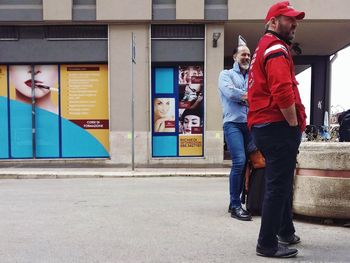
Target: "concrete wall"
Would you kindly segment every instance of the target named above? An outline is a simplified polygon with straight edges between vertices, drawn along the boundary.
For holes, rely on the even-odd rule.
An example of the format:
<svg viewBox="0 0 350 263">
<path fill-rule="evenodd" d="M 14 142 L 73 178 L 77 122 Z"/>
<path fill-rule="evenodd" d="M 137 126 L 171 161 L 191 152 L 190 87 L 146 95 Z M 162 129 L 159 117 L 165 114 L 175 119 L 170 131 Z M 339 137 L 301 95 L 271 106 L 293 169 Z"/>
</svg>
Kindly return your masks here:
<svg viewBox="0 0 350 263">
<path fill-rule="evenodd" d="M 176 0 L 176 19 L 179 20 L 203 20 L 204 18 L 204 0 Z"/>
<path fill-rule="evenodd" d="M 296 176 L 294 191 L 293 208 L 295 213 L 309 216 L 327 218 L 333 218 L 350 219 L 350 192 L 349 194 L 350 186 L 350 178 L 338 178 L 315 176 Z"/>
<path fill-rule="evenodd" d="M 149 85 L 149 25 L 110 25 L 109 30 L 109 65 L 110 87 L 110 130 L 111 136 L 110 140 L 111 156 L 113 162 L 118 163 L 130 164 L 131 160 L 131 130 L 132 124 L 131 119 L 131 88 L 132 84 L 131 71 L 131 33 L 135 32 L 136 44 L 135 86 L 135 115 L 136 147 L 136 154 L 135 161 L 139 163 L 143 163 L 147 162 L 149 149 L 148 147 L 149 115 L 149 96 L 150 92 Z"/>
<path fill-rule="evenodd" d="M 205 156 L 208 158 L 213 160 L 213 162 L 222 163 L 223 157 L 223 146 L 222 113 L 221 103 L 218 94 L 218 77 L 220 72 L 224 66 L 224 24 L 211 24 L 206 26 L 206 61 L 205 65 L 206 69 L 205 75 L 206 97 L 206 111 L 205 115 L 206 119 L 205 148 Z M 214 32 L 222 34 L 218 41 L 216 49 L 212 45 L 212 36 Z"/>
<path fill-rule="evenodd" d="M 304 11 L 306 14 L 306 19 L 334 19 L 338 20 L 345 19 L 349 19 L 350 2 L 343 0 L 322 1 L 318 0 L 291 0 L 290 2 L 293 7 L 298 10 Z M 244 1 L 236 0 L 228 0 L 228 20 L 245 20 L 264 19 L 268 10 L 270 6 L 279 1 L 273 0 L 267 0 L 263 1 L 249 0 Z"/>
<path fill-rule="evenodd" d="M 152 0 L 126 0 L 128 1 L 122 0 L 96 0 L 96 20 L 126 20 L 130 21 L 135 20 L 152 20 Z"/>
<path fill-rule="evenodd" d="M 176 0 L 176 20 L 202 20 L 206 18 L 209 20 L 227 20 L 263 20 L 269 7 L 278 0 L 267 0 L 263 1 L 249 0 L 244 1 L 236 0 L 227 0 L 228 15 L 227 13 L 225 1 L 209 1 L 205 7 L 205 0 Z M 72 20 L 72 0 L 63 0 L 59 1 L 49 0 L 43 0 L 43 19 L 41 16 L 41 1 L 31 0 L 5 0 L 0 2 L 0 21 L 28 21 L 57 20 Z M 140 21 L 152 19 L 152 0 L 96 0 L 96 21 Z M 348 20 L 349 16 L 350 2 L 346 0 L 334 0 L 330 1 L 322 0 L 292 0 L 291 3 L 295 8 L 305 11 L 307 20 Z M 175 20 L 174 16 L 175 10 L 173 0 L 162 5 L 155 3 L 154 20 Z M 95 12 L 90 3 L 94 2 L 89 0 L 83 9 L 82 7 L 74 9 L 76 18 L 80 20 L 94 20 L 95 15 L 90 12 Z"/>
<path fill-rule="evenodd" d="M 298 156 L 298 164 L 300 168 L 309 169 L 332 170 L 338 170 L 336 171 L 346 170 L 350 171 L 350 143 L 346 143 L 344 142 L 340 143 L 314 142 L 303 142 L 300 147 L 300 152 Z"/>
<path fill-rule="evenodd" d="M 295 179 L 293 206 L 294 213 L 310 216 L 329 218 L 337 218 L 350 219 L 350 143 L 331 143 L 310 142 L 306 143 L 302 143 L 300 149 L 300 153 L 298 157 L 298 167 Z"/>
<path fill-rule="evenodd" d="M 47 0 L 43 0 L 43 20 L 72 20 L 72 1 L 74 0 L 63 0 L 57 1 Z"/>
</svg>

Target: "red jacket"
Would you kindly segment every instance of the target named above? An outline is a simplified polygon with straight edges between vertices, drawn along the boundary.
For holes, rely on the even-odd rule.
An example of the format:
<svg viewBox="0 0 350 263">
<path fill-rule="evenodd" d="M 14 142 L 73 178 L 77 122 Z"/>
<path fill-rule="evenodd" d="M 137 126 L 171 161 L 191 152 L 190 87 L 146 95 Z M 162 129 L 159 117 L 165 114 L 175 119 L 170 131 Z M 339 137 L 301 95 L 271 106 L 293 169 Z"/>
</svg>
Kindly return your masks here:
<svg viewBox="0 0 350 263">
<path fill-rule="evenodd" d="M 282 121 L 285 119 L 280 109 L 289 108 L 294 102 L 296 108 L 299 127 L 303 131 L 306 125 L 306 118 L 305 109 L 301 101 L 297 85 L 299 85 L 295 77 L 294 66 L 289 46 L 282 40 L 276 36 L 270 33 L 266 33 L 260 40 L 253 56 L 252 59 L 248 82 L 248 100 L 249 104 L 248 121 L 248 125 L 250 128 L 254 125 Z"/>
</svg>

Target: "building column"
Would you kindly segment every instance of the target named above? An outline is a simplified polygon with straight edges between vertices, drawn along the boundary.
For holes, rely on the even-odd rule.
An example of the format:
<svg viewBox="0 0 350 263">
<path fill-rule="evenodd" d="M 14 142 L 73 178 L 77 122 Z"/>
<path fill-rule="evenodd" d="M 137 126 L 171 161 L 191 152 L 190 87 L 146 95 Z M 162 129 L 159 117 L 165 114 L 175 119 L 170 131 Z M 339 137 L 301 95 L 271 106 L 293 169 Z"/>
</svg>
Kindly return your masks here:
<svg viewBox="0 0 350 263">
<path fill-rule="evenodd" d="M 223 148 L 224 142 L 223 138 L 222 109 L 220 100 L 218 94 L 218 78 L 219 74 L 224 67 L 224 24 L 208 24 L 206 27 L 206 45 L 205 68 L 206 105 L 205 108 L 206 109 L 205 116 L 206 120 L 205 131 L 205 156 L 208 162 L 214 164 L 221 164 L 223 161 Z M 221 33 L 221 35 L 217 42 L 217 47 L 213 47 L 213 33 Z"/>
<path fill-rule="evenodd" d="M 109 74 L 110 119 L 110 151 L 112 164 L 130 165 L 132 158 L 132 123 L 131 108 L 132 100 L 131 53 L 131 46 L 132 32 L 134 32 L 136 40 L 136 64 L 134 70 L 135 118 L 134 122 L 135 126 L 135 164 L 143 164 L 148 163 L 149 157 L 149 96 L 150 92 L 149 85 L 149 25 L 109 25 Z"/>
</svg>

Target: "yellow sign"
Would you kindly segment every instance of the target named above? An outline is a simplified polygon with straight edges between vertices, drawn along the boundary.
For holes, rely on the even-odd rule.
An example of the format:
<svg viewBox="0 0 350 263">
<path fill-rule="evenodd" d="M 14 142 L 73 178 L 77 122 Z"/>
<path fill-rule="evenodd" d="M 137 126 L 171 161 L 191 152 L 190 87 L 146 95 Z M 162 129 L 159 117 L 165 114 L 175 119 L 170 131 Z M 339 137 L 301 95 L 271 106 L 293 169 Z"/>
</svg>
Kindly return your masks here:
<svg viewBox="0 0 350 263">
<path fill-rule="evenodd" d="M 0 65 L 0 96 L 8 97 L 7 96 L 7 67 L 4 65 Z"/>
<path fill-rule="evenodd" d="M 195 135 L 193 134 L 191 135 L 179 135 L 179 155 L 182 156 L 199 156 L 203 155 L 203 138 L 202 134 Z"/>
<path fill-rule="evenodd" d="M 61 65 L 61 111 L 62 117 L 67 119 L 86 130 L 96 138 L 97 138 L 107 151 L 109 151 L 109 129 L 108 84 L 108 65 L 87 65 Z"/>
</svg>

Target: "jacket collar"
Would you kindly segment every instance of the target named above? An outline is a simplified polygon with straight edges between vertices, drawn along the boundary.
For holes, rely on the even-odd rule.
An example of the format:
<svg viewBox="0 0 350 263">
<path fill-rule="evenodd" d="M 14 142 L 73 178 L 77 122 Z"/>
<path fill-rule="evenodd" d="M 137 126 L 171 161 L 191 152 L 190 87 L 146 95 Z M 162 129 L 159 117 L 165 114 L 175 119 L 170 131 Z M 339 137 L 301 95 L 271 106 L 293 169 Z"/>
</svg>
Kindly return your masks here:
<svg viewBox="0 0 350 263">
<path fill-rule="evenodd" d="M 265 34 L 269 33 L 277 37 L 283 41 L 289 46 L 292 44 L 289 40 L 283 37 L 274 31 L 270 30 L 266 30 L 265 33 Z"/>
<path fill-rule="evenodd" d="M 236 62 L 234 62 L 233 66 L 233 70 L 237 72 L 237 73 L 241 73 L 241 71 L 238 63 Z"/>
<path fill-rule="evenodd" d="M 233 67 L 233 71 L 234 71 L 241 75 L 245 78 L 247 76 L 248 70 L 244 73 L 243 74 L 240 68 L 238 63 L 236 62 L 234 62 Z"/>
</svg>

